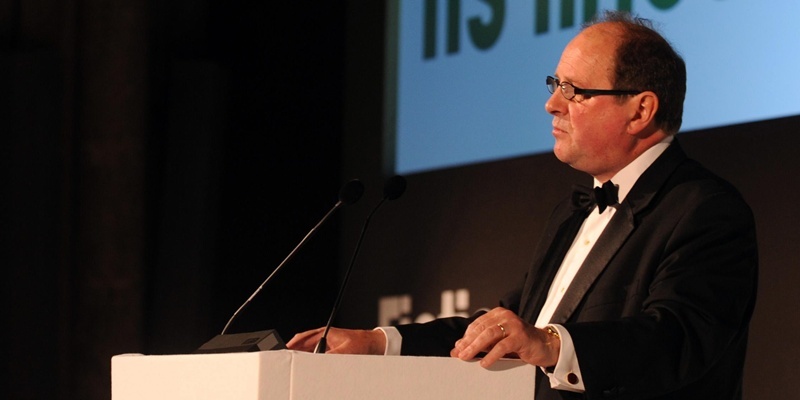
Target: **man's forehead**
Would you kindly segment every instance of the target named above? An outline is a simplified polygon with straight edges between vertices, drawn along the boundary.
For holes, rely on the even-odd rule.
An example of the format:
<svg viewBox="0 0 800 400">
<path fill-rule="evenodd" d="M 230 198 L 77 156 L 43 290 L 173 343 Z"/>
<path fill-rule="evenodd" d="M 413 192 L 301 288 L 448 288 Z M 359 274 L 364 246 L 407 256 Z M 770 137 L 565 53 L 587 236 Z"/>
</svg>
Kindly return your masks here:
<svg viewBox="0 0 800 400">
<path fill-rule="evenodd" d="M 582 50 L 587 51 L 594 55 L 613 57 L 620 41 L 621 29 L 617 24 L 611 23 L 603 23 L 584 28 L 569 44 L 579 46 Z"/>
<path fill-rule="evenodd" d="M 602 26 L 608 24 L 600 24 L 586 28 L 570 41 L 562 54 L 556 73 L 558 77 L 564 80 L 585 78 L 589 79 L 599 73 L 606 77 L 613 71 L 618 40 L 613 28 Z"/>
</svg>

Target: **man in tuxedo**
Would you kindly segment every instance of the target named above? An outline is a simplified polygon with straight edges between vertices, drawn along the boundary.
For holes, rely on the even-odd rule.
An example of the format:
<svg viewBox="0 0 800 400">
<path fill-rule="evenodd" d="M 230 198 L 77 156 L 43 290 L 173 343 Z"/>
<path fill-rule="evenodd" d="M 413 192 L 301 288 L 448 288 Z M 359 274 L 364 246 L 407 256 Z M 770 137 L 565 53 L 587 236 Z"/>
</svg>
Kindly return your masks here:
<svg viewBox="0 0 800 400">
<path fill-rule="evenodd" d="M 610 13 L 585 28 L 565 48 L 554 75 L 545 79 L 551 95 L 544 108 L 553 116 L 554 153 L 559 160 L 594 177 L 594 188 L 579 189 L 554 209 L 528 272 L 517 288 L 502 299 L 500 307 L 468 318 L 443 318 L 424 324 L 411 324 L 372 330 L 332 330 L 328 337 L 329 352 L 452 356 L 466 360 L 482 355 L 481 365 L 488 367 L 500 357 L 516 357 L 539 367 L 536 399 L 740 399 L 749 321 L 754 308 L 757 282 L 757 251 L 753 215 L 735 188 L 686 157 L 675 137 L 681 123 L 686 77 L 684 61 L 648 22 L 623 13 Z M 287 345 L 291 349 L 311 350 L 321 336 L 320 328 L 296 335 Z"/>
</svg>

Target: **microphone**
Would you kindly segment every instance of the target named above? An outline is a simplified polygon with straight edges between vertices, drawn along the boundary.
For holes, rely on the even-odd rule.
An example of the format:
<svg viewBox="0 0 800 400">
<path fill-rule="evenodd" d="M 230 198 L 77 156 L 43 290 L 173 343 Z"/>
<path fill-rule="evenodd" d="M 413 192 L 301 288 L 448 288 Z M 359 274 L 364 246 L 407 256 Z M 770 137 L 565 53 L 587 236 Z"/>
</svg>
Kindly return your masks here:
<svg viewBox="0 0 800 400">
<path fill-rule="evenodd" d="M 359 179 L 353 179 L 342 186 L 339 192 L 339 199 L 323 218 L 314 226 L 298 244 L 278 266 L 263 282 L 255 291 L 233 314 L 223 329 L 220 335 L 225 335 L 231 324 L 241 311 L 247 307 L 250 303 L 262 289 L 290 259 L 292 259 L 299 249 L 315 234 L 318 229 L 336 210 L 345 205 L 350 205 L 356 202 L 362 197 L 364 190 L 364 185 Z"/>
<path fill-rule="evenodd" d="M 362 229 L 349 265 L 338 293 L 323 334 L 320 340 L 315 348 L 314 353 L 325 353 L 327 345 L 327 336 L 337 313 L 339 305 L 343 296 L 349 277 L 358 254 L 366 231 L 372 217 L 386 200 L 394 200 L 402 196 L 406 189 L 406 181 L 404 177 L 397 175 L 387 180 L 384 186 L 383 197 L 379 203 L 375 206 L 366 219 Z"/>
</svg>

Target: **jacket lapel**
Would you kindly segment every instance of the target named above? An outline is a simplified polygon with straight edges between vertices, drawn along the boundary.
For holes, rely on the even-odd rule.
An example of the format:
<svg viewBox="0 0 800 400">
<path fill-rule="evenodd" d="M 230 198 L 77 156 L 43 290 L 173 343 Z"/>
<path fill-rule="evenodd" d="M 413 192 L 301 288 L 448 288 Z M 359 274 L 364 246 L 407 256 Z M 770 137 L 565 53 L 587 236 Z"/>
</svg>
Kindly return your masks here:
<svg viewBox="0 0 800 400">
<path fill-rule="evenodd" d="M 635 228 L 632 209 L 626 204 L 620 205 L 615 215 L 609 223 L 582 265 L 555 311 L 550 321 L 552 323 L 565 323 L 573 313 L 591 286 Z"/>
<path fill-rule="evenodd" d="M 543 258 L 535 263 L 540 267 L 529 272 L 521 297 L 524 301 L 521 306 L 519 315 L 525 320 L 534 321 L 547 298 L 550 286 L 562 262 L 586 216 L 586 212 L 582 210 L 577 210 L 570 213 L 568 218 L 559 224 L 555 234 L 551 236 L 546 247 L 547 251 Z"/>
</svg>

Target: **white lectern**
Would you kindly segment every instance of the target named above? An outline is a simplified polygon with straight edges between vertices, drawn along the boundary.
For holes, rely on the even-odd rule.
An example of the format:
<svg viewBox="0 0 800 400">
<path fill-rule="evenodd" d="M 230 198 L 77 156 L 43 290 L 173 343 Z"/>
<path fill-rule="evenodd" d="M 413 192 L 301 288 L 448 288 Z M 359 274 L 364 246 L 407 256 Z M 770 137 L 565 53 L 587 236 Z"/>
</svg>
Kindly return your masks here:
<svg viewBox="0 0 800 400">
<path fill-rule="evenodd" d="M 483 369 L 475 362 L 465 362 L 458 359 L 435 357 L 379 356 L 315 354 L 285 350 L 244 353 L 148 356 L 135 354 L 116 355 L 112 359 L 112 400 L 167 399 L 215 400 L 352 399 L 388 400 L 395 399 L 534 399 L 535 367 L 516 360 L 500 360 L 490 369 Z"/>
</svg>

